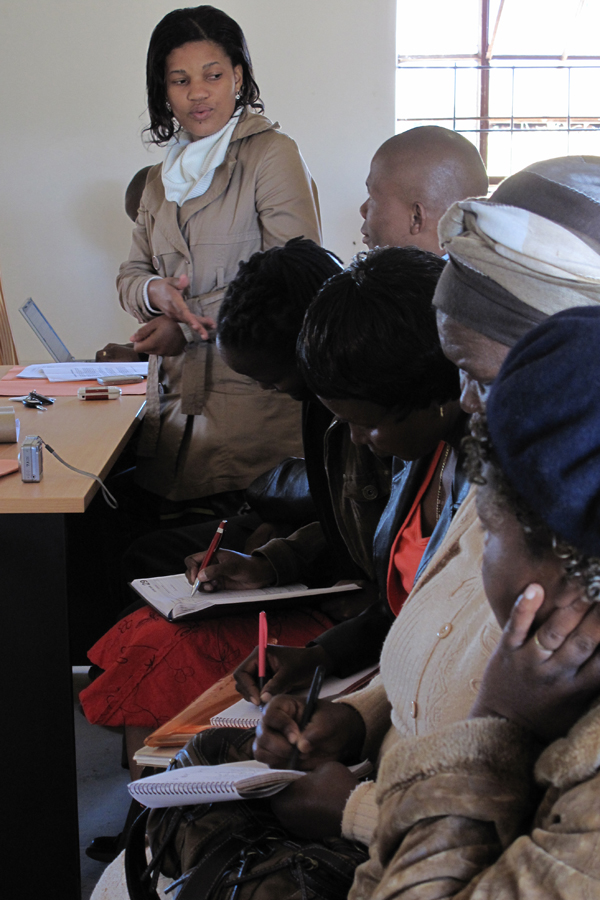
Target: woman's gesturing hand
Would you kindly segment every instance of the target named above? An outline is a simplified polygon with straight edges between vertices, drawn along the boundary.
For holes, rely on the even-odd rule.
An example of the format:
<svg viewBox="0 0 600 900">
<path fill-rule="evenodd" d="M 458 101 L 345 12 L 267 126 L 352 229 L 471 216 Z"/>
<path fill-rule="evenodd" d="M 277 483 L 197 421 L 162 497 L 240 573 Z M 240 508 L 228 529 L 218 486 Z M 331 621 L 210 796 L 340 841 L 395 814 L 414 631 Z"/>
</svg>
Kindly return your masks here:
<svg viewBox="0 0 600 900">
<path fill-rule="evenodd" d="M 271 644 L 266 647 L 266 657 L 267 669 L 273 674 L 265 684 L 263 692 L 259 695 L 258 682 L 258 647 L 233 671 L 237 689 L 244 698 L 257 705 L 261 702 L 268 703 L 275 695 L 289 692 L 310 686 L 317 665 L 323 665 L 327 674 L 332 670 L 332 662 L 325 650 L 319 645 L 306 648 L 275 645 Z"/>
<path fill-rule="evenodd" d="M 213 557 L 213 562 L 209 565 L 198 575 L 200 567 L 207 551 L 203 551 L 189 556 L 185 558 L 186 574 L 187 579 L 192 585 L 199 576 L 200 584 L 200 590 L 208 592 L 219 590 L 248 590 L 260 588 L 273 584 L 276 578 L 276 574 L 270 563 L 264 558 L 250 556 L 233 551 L 221 550 Z"/>
<path fill-rule="evenodd" d="M 579 597 L 568 606 L 554 609 L 544 623 L 531 633 L 535 617 L 544 600 L 544 590 L 540 585 L 531 584 L 517 600 L 499 643 L 486 668 L 479 693 L 471 712 L 471 717 L 497 716 L 509 719 L 525 727 L 546 743 L 563 736 L 585 711 L 593 697 L 600 693 L 600 603 L 590 603 Z"/>
<path fill-rule="evenodd" d="M 141 326 L 130 339 L 133 343 L 135 352 L 163 356 L 177 356 L 182 353 L 186 343 L 185 337 L 178 323 L 166 316 L 158 316 Z"/>
<path fill-rule="evenodd" d="M 216 324 L 212 318 L 194 315 L 188 307 L 183 297 L 183 292 L 189 285 L 189 278 L 185 275 L 177 277 L 154 279 L 148 282 L 147 289 L 149 302 L 154 309 L 159 310 L 172 320 L 186 324 L 204 340 L 209 338 L 209 329 L 215 330 Z"/>
<path fill-rule="evenodd" d="M 365 724 L 359 713 L 351 705 L 324 700 L 318 701 L 312 717 L 302 733 L 299 726 L 306 703 L 303 699 L 287 695 L 279 695 L 269 703 L 257 728 L 253 749 L 255 758 L 271 767 L 286 768 L 295 746 L 299 751 L 298 769 L 311 770 L 326 762 L 338 761 L 351 764 L 359 761 L 365 737 Z"/>
</svg>

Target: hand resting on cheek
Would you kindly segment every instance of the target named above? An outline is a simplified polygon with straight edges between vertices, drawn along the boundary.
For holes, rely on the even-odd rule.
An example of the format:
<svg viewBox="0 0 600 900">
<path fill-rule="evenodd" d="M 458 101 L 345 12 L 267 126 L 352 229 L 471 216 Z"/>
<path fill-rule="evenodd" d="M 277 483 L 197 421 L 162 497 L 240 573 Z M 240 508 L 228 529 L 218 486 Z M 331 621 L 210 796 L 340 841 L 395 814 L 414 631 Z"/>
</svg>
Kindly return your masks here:
<svg viewBox="0 0 600 900">
<path fill-rule="evenodd" d="M 520 724 L 546 743 L 565 735 L 586 710 L 592 700 L 600 691 L 600 604 L 587 602 L 581 595 L 575 597 L 570 605 L 555 608 L 541 625 L 533 625 L 545 598 L 544 590 L 540 584 L 531 584 L 516 601 L 499 643 L 486 668 L 479 693 L 471 712 L 470 717 L 499 716 Z"/>
</svg>

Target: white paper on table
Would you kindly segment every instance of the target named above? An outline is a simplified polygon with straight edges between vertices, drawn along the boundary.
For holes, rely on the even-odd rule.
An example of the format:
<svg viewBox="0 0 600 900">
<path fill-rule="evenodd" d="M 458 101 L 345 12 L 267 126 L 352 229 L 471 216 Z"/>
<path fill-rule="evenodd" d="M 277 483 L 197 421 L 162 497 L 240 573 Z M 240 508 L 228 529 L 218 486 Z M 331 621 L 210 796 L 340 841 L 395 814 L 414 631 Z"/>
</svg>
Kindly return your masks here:
<svg viewBox="0 0 600 900">
<path fill-rule="evenodd" d="M 46 377 L 44 373 L 44 365 L 30 365 L 23 370 L 17 377 L 29 379 L 43 379 Z"/>
<path fill-rule="evenodd" d="M 148 362 L 134 363 L 58 363 L 28 366 L 17 377 L 25 379 L 40 378 L 45 378 L 52 382 L 61 382 L 94 380 L 101 376 L 127 375 L 137 375 L 148 376 Z"/>
</svg>

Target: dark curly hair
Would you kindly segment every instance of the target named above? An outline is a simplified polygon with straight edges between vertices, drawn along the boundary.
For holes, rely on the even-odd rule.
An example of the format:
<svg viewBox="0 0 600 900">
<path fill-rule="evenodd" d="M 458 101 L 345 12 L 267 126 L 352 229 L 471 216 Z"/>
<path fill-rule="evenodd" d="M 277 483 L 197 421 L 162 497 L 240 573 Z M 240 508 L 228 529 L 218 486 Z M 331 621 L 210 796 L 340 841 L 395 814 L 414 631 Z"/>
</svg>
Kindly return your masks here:
<svg viewBox="0 0 600 900">
<path fill-rule="evenodd" d="M 402 407 L 408 412 L 429 407 L 433 401 L 442 405 L 460 395 L 458 369 L 442 354 L 432 301 L 436 285 L 445 264 L 437 255 L 411 247 L 403 248 L 388 247 L 358 254 L 348 268 L 327 283 L 309 308 L 298 343 L 300 369 L 310 389 L 324 399 L 353 399 L 374 402 L 390 409 Z"/>
<path fill-rule="evenodd" d="M 493 493 L 492 501 L 500 511 L 505 510 L 515 516 L 522 528 L 526 546 L 534 559 L 539 559 L 549 552 L 553 552 L 563 564 L 567 577 L 581 583 L 589 600 L 600 601 L 600 558 L 587 556 L 558 536 L 526 502 L 514 488 L 505 475 L 493 447 L 485 414 L 475 413 L 470 420 L 471 435 L 462 441 L 466 459 L 466 471 L 471 482 L 480 485 L 488 484 Z"/>
<path fill-rule="evenodd" d="M 150 125 L 144 130 L 150 134 L 149 141 L 160 146 L 165 144 L 181 129 L 167 106 L 167 90 L 165 73 L 167 57 L 176 48 L 193 41 L 210 41 L 220 46 L 229 58 L 233 67 L 242 66 L 243 81 L 236 107 L 247 105 L 260 111 L 264 110 L 258 86 L 254 78 L 252 63 L 244 34 L 237 22 L 221 10 L 209 5 L 203 5 L 198 7 L 177 9 L 166 15 L 155 28 L 151 37 L 147 55 L 146 72 L 148 106 Z"/>
<path fill-rule="evenodd" d="M 217 338 L 220 344 L 233 350 L 263 351 L 272 361 L 288 364 L 294 362 L 296 344 L 307 307 L 325 281 L 341 270 L 341 264 L 337 257 L 311 240 L 295 237 L 283 246 L 255 253 L 245 262 L 241 263 L 236 276 L 229 284 L 220 309 L 217 326 Z"/>
</svg>

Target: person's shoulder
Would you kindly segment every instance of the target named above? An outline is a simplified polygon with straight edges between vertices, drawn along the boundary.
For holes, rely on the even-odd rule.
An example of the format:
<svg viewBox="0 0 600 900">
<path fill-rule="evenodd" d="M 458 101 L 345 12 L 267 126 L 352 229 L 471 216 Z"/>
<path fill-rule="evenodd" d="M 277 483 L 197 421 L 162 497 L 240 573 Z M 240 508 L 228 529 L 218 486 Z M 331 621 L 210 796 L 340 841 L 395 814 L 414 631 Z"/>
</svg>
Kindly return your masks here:
<svg viewBox="0 0 600 900">
<path fill-rule="evenodd" d="M 146 177 L 146 187 L 158 181 L 158 182 L 162 183 L 161 177 L 162 167 L 162 162 L 149 167 Z"/>
<path fill-rule="evenodd" d="M 246 107 L 241 113 L 232 135 L 232 142 L 256 136 L 260 134 L 271 133 L 276 133 L 280 127 L 278 122 L 274 122 L 262 113 Z"/>
<path fill-rule="evenodd" d="M 263 153 L 268 151 L 286 153 L 292 152 L 298 154 L 298 148 L 296 142 L 288 135 L 280 130 L 279 122 L 273 122 L 264 115 L 260 113 L 245 110 L 240 117 L 240 121 L 233 133 L 232 141 L 238 140 L 241 142 L 240 149 L 245 148 L 254 152 L 259 151 Z"/>
<path fill-rule="evenodd" d="M 142 196 L 142 204 L 151 214 L 155 214 L 158 209 L 165 199 L 164 187 L 161 176 L 162 170 L 162 162 L 149 168 L 144 189 Z"/>
</svg>

